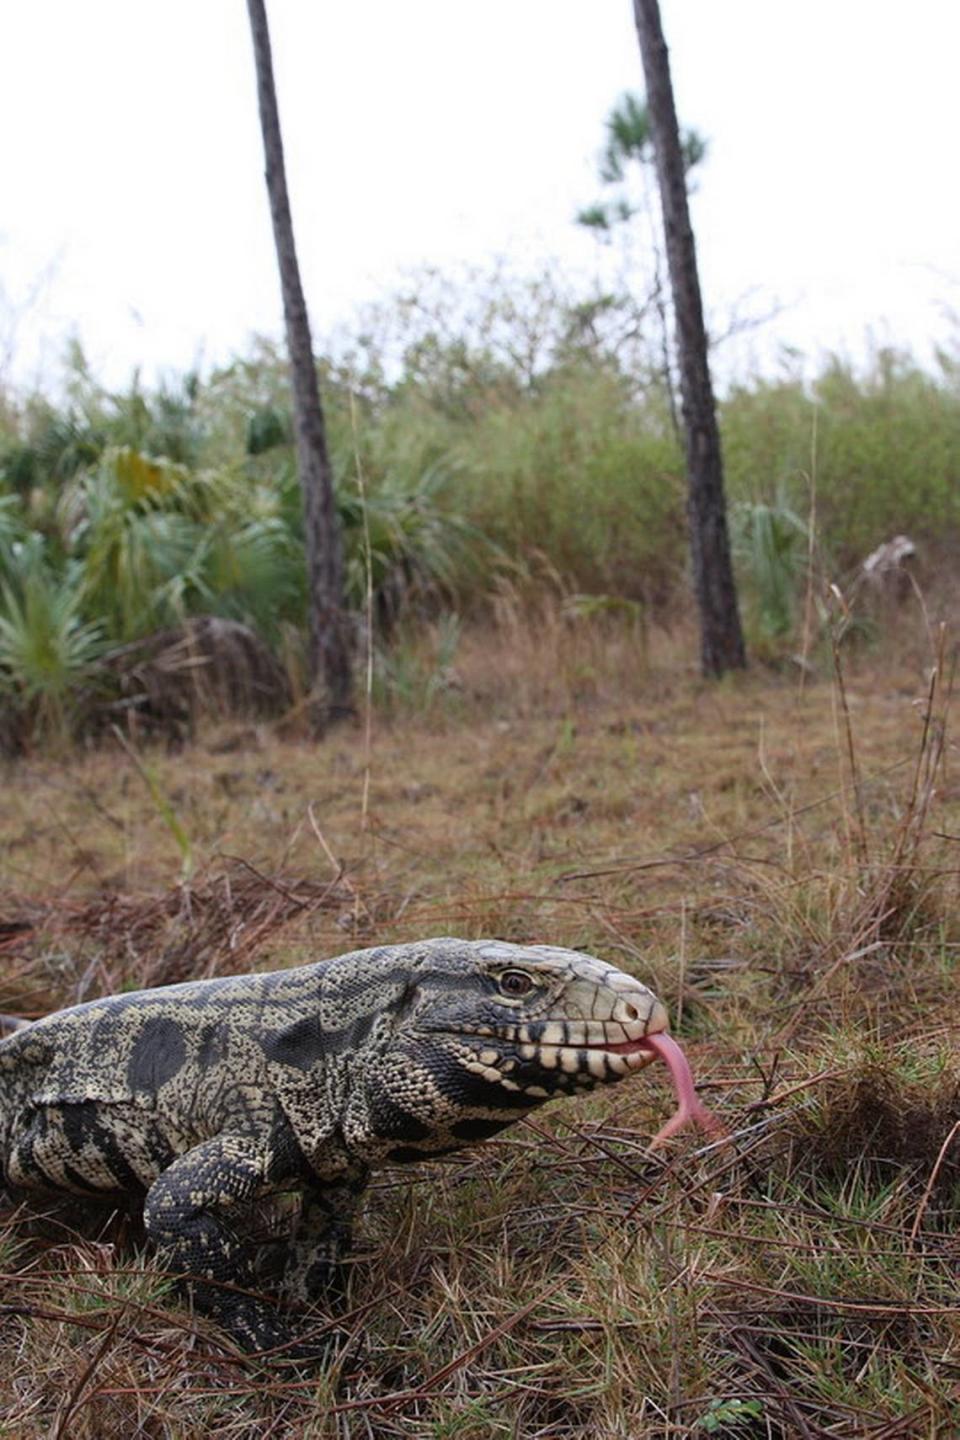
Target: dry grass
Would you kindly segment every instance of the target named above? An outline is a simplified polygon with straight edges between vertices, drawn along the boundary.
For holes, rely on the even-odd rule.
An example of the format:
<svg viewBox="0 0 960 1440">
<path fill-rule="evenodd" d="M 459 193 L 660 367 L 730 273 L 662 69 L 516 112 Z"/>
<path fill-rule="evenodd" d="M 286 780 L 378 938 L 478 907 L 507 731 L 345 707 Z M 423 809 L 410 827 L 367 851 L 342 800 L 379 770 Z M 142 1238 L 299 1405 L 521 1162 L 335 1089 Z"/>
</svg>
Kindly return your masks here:
<svg viewBox="0 0 960 1440">
<path fill-rule="evenodd" d="M 0 1008 L 33 1013 L 116 987 L 301 962 L 360 944 L 448 932 L 560 943 L 590 949 L 638 973 L 668 1001 L 705 1092 L 733 1129 L 731 1144 L 676 1141 L 665 1158 L 645 1148 L 670 1102 L 657 1075 L 543 1116 L 496 1141 L 427 1169 L 383 1172 L 361 1226 L 342 1350 L 327 1374 L 256 1373 L 224 1350 L 214 1329 L 176 1305 L 141 1251 L 134 1222 L 12 1207 L 3 1214 L 0 1434 L 21 1437 L 395 1437 L 476 1440 L 584 1437 L 944 1437 L 960 1433 L 960 1302 L 957 1297 L 960 1112 L 957 1001 L 959 784 L 947 727 L 949 655 L 906 641 L 845 661 L 842 695 L 823 656 L 819 680 L 766 672 L 708 688 L 677 657 L 694 653 L 688 639 L 571 618 L 554 605 L 527 624 L 505 603 L 497 632 L 465 635 L 419 717 L 400 706 L 374 717 L 368 812 L 363 727 L 339 732 L 320 748 L 264 730 L 222 728 L 182 754 L 130 757 L 103 749 L 64 765 L 33 758 L 8 771 L 0 830 Z M 431 679 L 429 642 L 409 662 L 416 677 Z"/>
</svg>

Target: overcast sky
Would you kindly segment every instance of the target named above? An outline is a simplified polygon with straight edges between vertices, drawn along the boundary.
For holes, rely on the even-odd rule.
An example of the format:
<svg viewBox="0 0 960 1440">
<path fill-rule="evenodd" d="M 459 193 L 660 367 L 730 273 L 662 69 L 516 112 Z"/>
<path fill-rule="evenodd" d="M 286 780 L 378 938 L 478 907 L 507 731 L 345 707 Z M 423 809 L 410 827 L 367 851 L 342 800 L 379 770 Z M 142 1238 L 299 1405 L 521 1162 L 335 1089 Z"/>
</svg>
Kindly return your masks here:
<svg viewBox="0 0 960 1440">
<path fill-rule="evenodd" d="M 0 34 L 6 59 L 0 97 L 0 339 L 19 382 L 54 372 L 67 335 L 78 334 L 100 374 L 120 384 L 137 364 L 148 372 L 224 360 L 255 332 L 280 333 L 281 311 L 265 191 L 246 8 L 242 0 L 33 0 L 5 8 Z M 960 205 L 957 198 L 957 60 L 960 53 L 960 7 L 937 0 L 661 0 L 680 114 L 711 141 L 693 207 L 707 308 L 719 317 L 750 291 L 749 311 L 782 303 L 782 313 L 723 363 L 772 369 L 781 343 L 815 356 L 832 347 L 863 354 L 866 335 L 909 344 L 925 357 L 934 341 L 957 338 L 946 311 L 960 308 Z M 577 208 L 597 197 L 596 159 L 609 106 L 641 73 L 629 0 L 293 0 L 268 0 L 296 232 L 309 305 L 318 337 L 394 287 L 404 271 L 424 263 L 449 268 L 505 256 L 525 273 L 552 259 L 583 275 L 595 264 L 596 243 L 571 222 Z"/>
</svg>

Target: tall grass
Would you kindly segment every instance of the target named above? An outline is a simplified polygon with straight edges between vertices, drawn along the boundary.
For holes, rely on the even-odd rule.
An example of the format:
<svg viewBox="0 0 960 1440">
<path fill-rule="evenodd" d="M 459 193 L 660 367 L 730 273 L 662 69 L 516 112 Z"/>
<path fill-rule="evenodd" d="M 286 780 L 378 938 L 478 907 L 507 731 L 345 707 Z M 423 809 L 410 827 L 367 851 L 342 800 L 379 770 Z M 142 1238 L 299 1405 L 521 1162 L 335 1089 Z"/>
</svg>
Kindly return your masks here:
<svg viewBox="0 0 960 1440">
<path fill-rule="evenodd" d="M 505 584 L 522 596 L 578 594 L 586 605 L 641 604 L 646 619 L 675 615 L 687 594 L 684 460 L 674 432 L 649 319 L 618 294 L 572 295 L 548 277 L 524 288 L 497 275 L 470 294 L 431 276 L 320 363 L 345 549 L 348 602 L 359 613 L 364 603 L 369 555 L 381 652 L 406 621 L 434 624 L 445 612 L 466 618 L 494 614 Z M 120 394 L 103 389 L 76 351 L 58 404 L 42 396 L 4 405 L 0 450 L 0 575 L 20 594 L 25 540 L 39 536 L 49 576 L 76 584 L 77 623 L 124 644 L 196 614 L 221 615 L 252 625 L 275 649 L 304 624 L 306 599 L 301 517 L 283 355 L 264 341 L 247 356 L 202 381 L 194 376 L 150 390 L 135 380 Z M 869 551 L 896 532 L 910 534 L 929 573 L 960 547 L 960 370 L 948 356 L 926 370 L 904 353 L 883 349 L 861 369 L 834 357 L 814 380 L 753 378 L 732 388 L 720 407 L 739 580 L 755 643 L 767 652 L 795 645 L 798 590 L 805 581 L 812 432 L 816 427 L 817 557 L 826 579 L 843 581 Z M 363 504 L 355 480 L 358 462 L 366 479 Z"/>
<path fill-rule="evenodd" d="M 553 571 L 572 589 L 663 603 L 670 595 L 683 573 L 685 551 L 683 464 L 656 394 L 638 404 L 623 377 L 608 370 L 575 367 L 550 377 L 534 393 L 490 408 L 457 441 L 462 463 L 457 499 L 473 525 L 490 537 L 521 572 Z"/>
<path fill-rule="evenodd" d="M 735 388 L 722 407 L 722 431 L 730 494 L 733 499 L 773 499 L 785 486 L 800 510 L 810 466 L 811 432 L 816 412 L 818 523 L 821 541 L 840 569 L 853 566 L 886 539 L 902 531 L 937 551 L 956 546 L 960 538 L 960 391 L 953 367 L 945 360 L 938 371 L 925 371 L 905 353 L 884 349 L 863 372 L 835 357 L 809 387 L 797 379 L 775 382 L 760 380 Z"/>
</svg>

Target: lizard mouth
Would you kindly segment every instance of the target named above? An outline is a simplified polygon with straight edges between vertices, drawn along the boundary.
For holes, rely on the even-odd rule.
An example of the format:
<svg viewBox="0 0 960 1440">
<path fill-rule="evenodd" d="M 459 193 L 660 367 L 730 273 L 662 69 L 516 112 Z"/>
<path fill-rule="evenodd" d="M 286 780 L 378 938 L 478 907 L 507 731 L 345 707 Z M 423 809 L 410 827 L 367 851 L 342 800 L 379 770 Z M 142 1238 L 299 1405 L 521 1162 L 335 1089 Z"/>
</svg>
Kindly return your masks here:
<svg viewBox="0 0 960 1440">
<path fill-rule="evenodd" d="M 682 1069 L 675 1069 L 676 1062 L 674 1052 L 680 1053 L 682 1064 L 686 1064 L 679 1049 L 666 1032 L 668 1023 L 665 1012 L 658 1006 L 654 1016 L 647 1020 L 640 1035 L 630 1034 L 635 1022 L 619 1026 L 629 1037 L 622 1041 L 595 1041 L 581 1047 L 589 1053 L 598 1053 L 610 1057 L 620 1057 L 628 1069 L 639 1069 L 651 1063 L 658 1058 L 663 1058 L 667 1063 L 679 1096 L 678 1079 Z M 659 1042 L 664 1036 L 668 1043 L 666 1047 L 660 1046 Z"/>
<path fill-rule="evenodd" d="M 624 1041 L 594 1042 L 576 1046 L 542 1045 L 521 1047 L 521 1054 L 528 1050 L 531 1059 L 536 1055 L 541 1065 L 549 1069 L 559 1068 L 570 1072 L 582 1070 L 584 1056 L 590 1074 L 601 1080 L 621 1078 L 660 1059 L 667 1066 L 677 1103 L 674 1113 L 651 1141 L 651 1149 L 689 1125 L 693 1125 L 716 1137 L 728 1133 L 720 1120 L 698 1098 L 690 1065 L 681 1047 L 666 1031 L 666 1017 L 661 1028 Z"/>
</svg>

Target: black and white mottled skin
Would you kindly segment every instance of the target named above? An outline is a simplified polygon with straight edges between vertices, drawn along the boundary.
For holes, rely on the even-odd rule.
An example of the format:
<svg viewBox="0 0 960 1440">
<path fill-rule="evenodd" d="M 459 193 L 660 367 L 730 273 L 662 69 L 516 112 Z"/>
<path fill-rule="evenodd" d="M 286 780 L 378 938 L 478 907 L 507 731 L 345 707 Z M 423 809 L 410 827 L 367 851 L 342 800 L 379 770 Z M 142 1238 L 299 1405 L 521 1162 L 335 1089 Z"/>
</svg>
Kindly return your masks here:
<svg viewBox="0 0 960 1440">
<path fill-rule="evenodd" d="M 667 1028 L 667 1015 L 656 997 L 634 978 L 586 954 L 557 948 L 444 938 L 357 952 L 296 969 L 208 980 L 100 999 L 52 1015 L 0 1041 L 0 1173 L 7 1185 L 101 1196 L 144 1196 L 144 1225 L 166 1268 L 182 1277 L 197 1307 L 215 1317 L 244 1349 L 310 1353 L 274 1304 L 255 1294 L 254 1247 L 234 1228 L 245 1207 L 274 1192 L 300 1189 L 303 1206 L 286 1254 L 284 1289 L 311 1304 L 328 1291 L 349 1236 L 352 1215 L 373 1168 L 424 1159 L 485 1139 L 555 1097 L 578 1094 L 633 1073 L 655 1057 L 628 1044 Z"/>
</svg>

